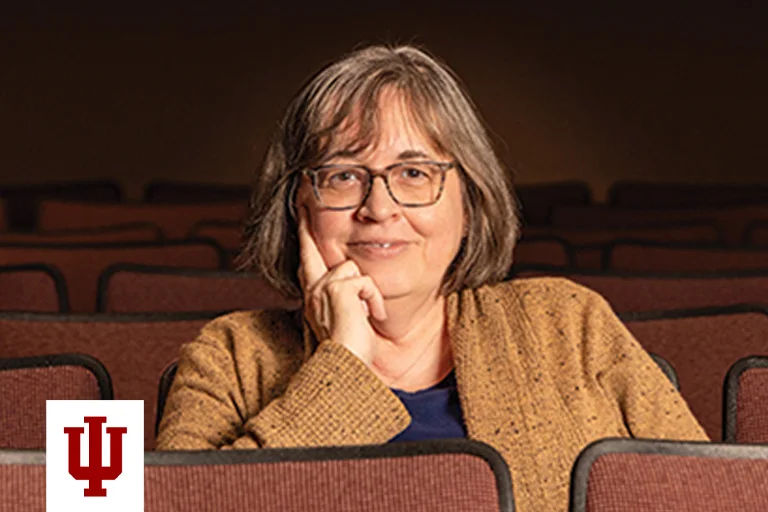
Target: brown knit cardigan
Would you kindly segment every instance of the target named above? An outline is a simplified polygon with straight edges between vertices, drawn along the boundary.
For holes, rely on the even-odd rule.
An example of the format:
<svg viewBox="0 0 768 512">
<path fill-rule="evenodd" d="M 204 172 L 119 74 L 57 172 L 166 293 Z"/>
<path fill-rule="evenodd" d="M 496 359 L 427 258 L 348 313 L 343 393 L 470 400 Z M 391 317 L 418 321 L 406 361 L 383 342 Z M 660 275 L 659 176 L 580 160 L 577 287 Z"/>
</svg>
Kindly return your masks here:
<svg viewBox="0 0 768 512">
<path fill-rule="evenodd" d="M 591 441 L 608 436 L 700 440 L 708 438 L 677 391 L 614 314 L 605 300 L 595 293 L 560 277 L 518 280 L 453 294 L 446 299 L 447 325 L 454 355 L 457 388 L 469 438 L 490 444 L 502 454 L 511 470 L 516 504 L 520 512 L 559 511 L 567 509 L 569 474 L 576 456 Z M 329 339 L 316 344 L 293 312 L 238 312 L 211 321 L 196 340 L 182 346 L 178 371 L 166 404 L 157 446 L 161 450 L 179 450 L 346 445 L 385 443 L 408 426 L 411 417 L 398 398 L 353 353 Z"/>
</svg>

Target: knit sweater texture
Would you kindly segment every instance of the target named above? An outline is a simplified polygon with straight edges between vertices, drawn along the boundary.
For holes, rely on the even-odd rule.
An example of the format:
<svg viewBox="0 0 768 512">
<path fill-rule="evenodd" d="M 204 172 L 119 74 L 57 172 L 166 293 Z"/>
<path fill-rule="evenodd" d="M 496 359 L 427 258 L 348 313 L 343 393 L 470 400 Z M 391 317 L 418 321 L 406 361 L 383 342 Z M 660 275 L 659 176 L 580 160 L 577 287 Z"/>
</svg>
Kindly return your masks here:
<svg viewBox="0 0 768 512">
<path fill-rule="evenodd" d="M 588 443 L 606 436 L 687 440 L 708 440 L 679 393 L 598 294 L 560 277 L 516 280 L 456 293 L 446 297 L 447 328 L 453 351 L 457 388 L 469 438 L 485 442 L 501 453 L 510 468 L 517 510 L 523 512 L 566 511 L 570 471 L 578 454 Z M 236 312 L 211 321 L 195 340 L 182 346 L 177 373 L 166 403 L 157 444 L 158 450 L 189 450 L 332 446 L 386 443 L 409 425 L 410 416 L 396 395 L 350 351 L 330 339 L 316 342 L 296 311 Z"/>
</svg>

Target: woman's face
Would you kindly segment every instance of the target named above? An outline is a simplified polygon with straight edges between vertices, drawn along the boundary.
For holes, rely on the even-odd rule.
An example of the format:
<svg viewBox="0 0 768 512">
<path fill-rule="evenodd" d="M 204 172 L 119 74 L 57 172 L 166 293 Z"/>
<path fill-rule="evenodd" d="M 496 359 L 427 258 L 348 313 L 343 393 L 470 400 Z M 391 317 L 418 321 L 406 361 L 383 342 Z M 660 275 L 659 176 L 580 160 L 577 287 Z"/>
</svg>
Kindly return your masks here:
<svg viewBox="0 0 768 512">
<path fill-rule="evenodd" d="M 339 211 L 326 209 L 316 200 L 310 179 L 304 176 L 297 198 L 299 205 L 308 205 L 311 233 L 329 269 L 349 259 L 355 262 L 363 274 L 372 277 L 386 300 L 414 296 L 428 297 L 438 292 L 446 271 L 459 249 L 464 230 L 464 216 L 460 178 L 455 168 L 446 172 L 443 192 L 436 204 L 423 207 L 404 207 L 397 204 L 390 195 L 382 178 L 373 179 L 369 196 L 359 208 Z M 380 113 L 378 141 L 354 156 L 336 157 L 322 164 L 356 164 L 379 170 L 399 161 L 428 160 L 447 162 L 452 158 L 436 151 L 411 123 L 398 98 L 384 92 L 379 102 Z M 332 147 L 328 153 L 332 155 L 343 147 Z M 344 142 L 344 137 L 337 137 L 339 145 Z"/>
</svg>

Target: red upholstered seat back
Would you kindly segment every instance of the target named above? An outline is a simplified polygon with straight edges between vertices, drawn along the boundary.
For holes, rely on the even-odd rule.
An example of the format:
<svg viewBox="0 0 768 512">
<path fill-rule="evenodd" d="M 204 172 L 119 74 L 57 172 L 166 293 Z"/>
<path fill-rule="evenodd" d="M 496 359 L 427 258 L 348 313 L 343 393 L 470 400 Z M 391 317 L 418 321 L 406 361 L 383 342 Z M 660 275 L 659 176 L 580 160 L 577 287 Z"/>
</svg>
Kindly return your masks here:
<svg viewBox="0 0 768 512">
<path fill-rule="evenodd" d="M 487 446 L 464 440 L 448 440 L 439 442 L 339 448 L 290 449 L 193 453 L 175 453 L 158 452 L 147 455 L 145 470 L 145 504 L 147 512 L 168 512 L 182 510 L 212 510 L 232 512 L 247 510 L 274 512 L 311 510 L 317 512 L 356 512 L 364 510 L 437 512 L 483 512 L 512 511 L 512 501 L 508 470 L 498 454 Z"/>
<path fill-rule="evenodd" d="M 729 511 L 733 510 L 756 511 L 768 510 L 768 447 L 647 440 L 614 439 L 599 441 L 585 449 L 577 460 L 572 477 L 570 512 L 610 512 Z"/>
<path fill-rule="evenodd" d="M 556 237 L 529 237 L 519 241 L 514 250 L 514 265 L 529 264 L 539 264 L 566 267 L 571 267 L 574 263 L 574 258 L 573 251 L 569 244 L 565 241 Z"/>
<path fill-rule="evenodd" d="M 613 208 L 603 205 L 580 206 L 576 205 L 561 205 L 553 207 L 551 221 L 554 226 L 563 227 L 604 228 L 624 228 L 666 223 L 688 222 L 692 221 L 713 223 L 721 234 L 725 243 L 736 246 L 742 243 L 747 226 L 754 220 L 768 219 L 768 204 L 764 205 L 732 206 L 727 207 L 662 209 L 634 208 Z"/>
<path fill-rule="evenodd" d="M 63 277 L 57 269 L 48 265 L 36 264 L 29 264 L 25 265 L 18 265 L 0 266 L 0 311 L 58 312 L 65 312 L 69 309 L 66 285 Z"/>
<path fill-rule="evenodd" d="M 154 448 L 154 422 L 158 382 L 163 369 L 171 362 L 177 359 L 180 345 L 195 338 L 204 324 L 214 315 L 193 314 L 124 316 L 21 314 L 8 313 L 0 315 L 0 345 L 6 357 L 22 357 L 65 352 L 76 352 L 90 355 L 101 361 L 111 375 L 115 398 L 145 400 L 145 449 Z"/>
<path fill-rule="evenodd" d="M 105 271 L 100 280 L 100 290 L 99 311 L 111 313 L 209 311 L 225 311 L 243 309 L 296 309 L 300 303 L 286 300 L 262 280 L 250 274 L 228 271 L 210 271 L 126 265 L 117 265 Z"/>
<path fill-rule="evenodd" d="M 7 205 L 8 224 L 12 230 L 31 231 L 36 228 L 37 208 L 39 201 L 53 198 L 76 201 L 108 201 L 113 202 L 122 200 L 122 190 L 118 184 L 110 180 L 79 180 L 58 182 L 48 181 L 42 183 L 24 184 L 13 184 L 0 186 L 0 195 Z"/>
<path fill-rule="evenodd" d="M 728 273 L 694 276 L 684 276 L 630 273 L 609 273 L 551 270 L 528 271 L 524 270 L 516 275 L 522 278 L 544 275 L 560 275 L 596 291 L 608 300 L 615 311 L 620 313 L 656 310 L 685 309 L 731 305 L 743 303 L 759 303 L 768 304 L 768 272 L 743 273 Z"/>
<path fill-rule="evenodd" d="M 607 258 L 607 269 L 628 272 L 663 272 L 680 273 L 717 272 L 754 269 L 768 269 L 768 248 L 726 248 L 699 246 L 667 245 L 633 242 L 617 242 L 611 246 Z"/>
<path fill-rule="evenodd" d="M 323 512 L 396 511 L 440 512 L 512 512 L 514 508 L 509 470 L 500 455 L 487 445 L 467 440 L 445 440 L 357 447 L 145 453 L 144 489 L 145 512 L 211 511 L 224 512 L 258 511 L 265 512 L 306 511 Z M 4 512 L 45 512 L 45 479 L 44 452 L 6 452 L 0 451 L 0 509 Z"/>
<path fill-rule="evenodd" d="M 46 400 L 96 400 L 112 398 L 112 391 L 107 371 L 99 362 L 90 357 L 78 354 L 67 354 L 13 359 L 0 359 L 0 449 L 10 448 L 19 449 L 44 449 L 46 437 Z"/>
<path fill-rule="evenodd" d="M 681 392 L 694 414 L 713 440 L 721 439 L 722 421 L 722 386 L 729 368 L 734 362 L 742 358 L 765 350 L 768 333 L 768 310 L 760 307 L 733 306 L 708 310 L 699 310 L 629 314 L 621 315 L 627 326 L 646 350 L 660 355 L 669 361 L 678 372 Z"/>
<path fill-rule="evenodd" d="M 73 312 L 94 312 L 96 307 L 97 283 L 99 275 L 106 267 L 119 262 L 207 269 L 219 269 L 226 263 L 226 256 L 220 248 L 212 242 L 204 241 L 171 241 L 151 243 L 133 242 L 107 244 L 46 244 L 0 245 L 0 265 L 45 262 L 56 267 L 63 275 L 68 286 L 70 307 Z"/>
<path fill-rule="evenodd" d="M 523 236 L 554 236 L 564 240 L 573 246 L 576 260 L 576 268 L 585 269 L 602 269 L 602 259 L 604 247 L 615 240 L 622 239 L 631 239 L 662 242 L 689 242 L 714 243 L 721 239 L 716 227 L 711 222 L 689 222 L 672 224 L 642 227 L 618 228 L 575 228 L 548 226 L 528 226 L 523 229 Z"/>
<path fill-rule="evenodd" d="M 148 222 L 159 226 L 167 238 L 184 238 L 197 221 L 205 219 L 236 221 L 242 220 L 246 213 L 247 202 L 188 204 L 142 204 L 120 203 L 84 203 L 48 200 L 40 203 L 38 217 L 38 228 L 45 230 L 84 228 L 93 228 L 125 223 Z"/>
</svg>

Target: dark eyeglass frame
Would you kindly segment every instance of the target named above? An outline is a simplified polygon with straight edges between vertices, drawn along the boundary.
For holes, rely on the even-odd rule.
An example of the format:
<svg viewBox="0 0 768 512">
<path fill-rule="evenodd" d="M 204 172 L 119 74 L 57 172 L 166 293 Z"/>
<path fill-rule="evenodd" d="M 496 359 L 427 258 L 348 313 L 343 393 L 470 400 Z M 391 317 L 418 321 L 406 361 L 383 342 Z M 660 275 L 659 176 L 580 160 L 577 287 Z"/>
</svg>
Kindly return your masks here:
<svg viewBox="0 0 768 512">
<path fill-rule="evenodd" d="M 365 203 L 371 192 L 375 177 L 381 177 L 384 181 L 387 192 L 394 202 L 400 206 L 412 208 L 426 207 L 436 204 L 440 199 L 444 189 L 446 174 L 450 169 L 457 169 L 461 166 L 456 162 L 443 162 L 428 160 L 413 160 L 394 163 L 382 169 L 374 169 L 363 165 L 351 164 L 327 164 L 303 170 L 302 173 L 310 178 L 315 196 L 319 203 L 326 209 L 337 211 L 349 210 L 358 208 Z M 441 171 L 440 184 L 435 199 L 427 203 L 405 203 L 398 200 L 390 189 L 389 177 L 393 169 L 409 164 L 414 165 L 433 165 Z M 337 207 L 328 206 L 322 201 L 317 184 L 317 173 L 327 169 L 352 169 L 363 170 L 368 174 L 367 187 L 359 203 L 351 206 Z"/>
</svg>

